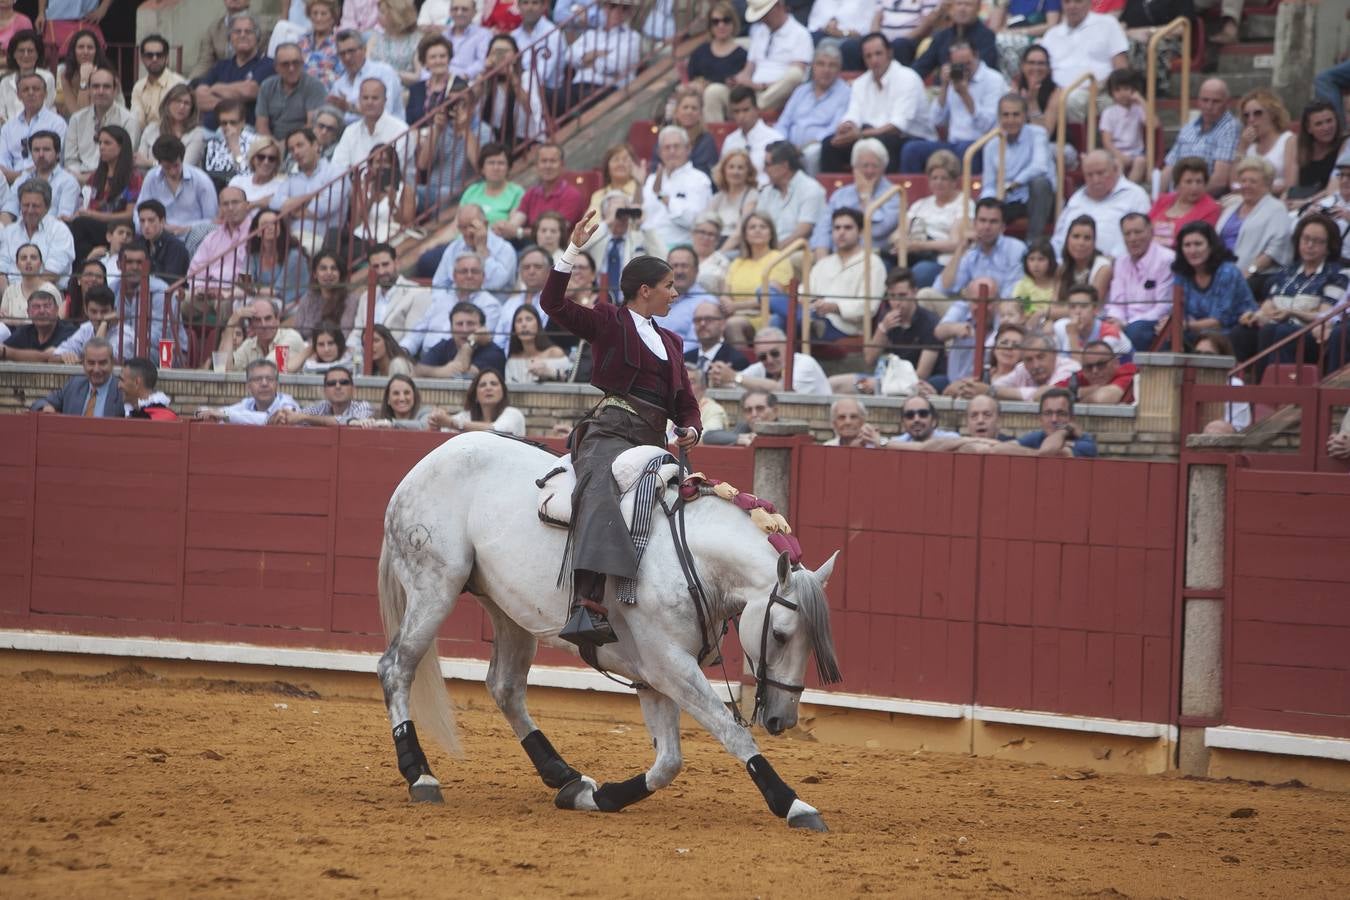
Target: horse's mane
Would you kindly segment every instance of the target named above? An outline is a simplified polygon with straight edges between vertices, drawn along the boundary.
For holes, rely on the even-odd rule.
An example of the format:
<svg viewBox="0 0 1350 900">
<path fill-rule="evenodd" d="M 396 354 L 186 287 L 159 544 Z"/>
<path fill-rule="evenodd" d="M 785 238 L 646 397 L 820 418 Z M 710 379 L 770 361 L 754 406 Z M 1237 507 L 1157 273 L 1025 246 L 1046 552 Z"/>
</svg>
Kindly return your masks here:
<svg viewBox="0 0 1350 900">
<path fill-rule="evenodd" d="M 816 575 L 803 567 L 792 572 L 793 598 L 798 604 L 800 614 L 807 630 L 813 650 L 819 679 L 822 684 L 832 684 L 842 680 L 832 637 L 827 597 Z"/>
</svg>

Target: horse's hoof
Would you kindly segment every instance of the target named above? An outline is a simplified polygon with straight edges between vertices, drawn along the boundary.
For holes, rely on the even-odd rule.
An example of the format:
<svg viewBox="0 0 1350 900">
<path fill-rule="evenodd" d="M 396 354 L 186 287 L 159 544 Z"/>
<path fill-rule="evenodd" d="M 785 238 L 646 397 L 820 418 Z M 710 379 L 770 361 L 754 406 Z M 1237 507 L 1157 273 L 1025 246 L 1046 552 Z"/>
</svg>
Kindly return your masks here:
<svg viewBox="0 0 1350 900">
<path fill-rule="evenodd" d="M 599 810 L 594 801 L 594 792 L 598 786 L 594 780 L 587 776 L 582 775 L 562 787 L 555 797 L 555 806 L 560 809 L 594 811 Z"/>
<path fill-rule="evenodd" d="M 415 782 L 409 786 L 410 801 L 417 803 L 429 803 L 440 804 L 444 802 L 439 783 L 432 776 L 424 774 Z"/>
<path fill-rule="evenodd" d="M 800 799 L 795 798 L 788 812 L 787 819 L 789 827 L 823 833 L 829 830 L 818 811 L 814 808 Z"/>
</svg>

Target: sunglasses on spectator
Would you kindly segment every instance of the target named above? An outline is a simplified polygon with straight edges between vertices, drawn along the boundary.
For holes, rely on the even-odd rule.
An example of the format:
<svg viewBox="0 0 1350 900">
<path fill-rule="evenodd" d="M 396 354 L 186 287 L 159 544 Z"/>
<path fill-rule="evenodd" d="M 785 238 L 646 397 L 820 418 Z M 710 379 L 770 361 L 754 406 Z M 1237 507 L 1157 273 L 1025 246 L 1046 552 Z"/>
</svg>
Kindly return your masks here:
<svg viewBox="0 0 1350 900">
<path fill-rule="evenodd" d="M 324 387 L 347 386 L 351 386 L 353 383 L 351 379 L 336 379 L 338 380 L 324 381 Z"/>
<path fill-rule="evenodd" d="M 1100 360 L 1093 362 L 1084 362 L 1082 367 L 1085 372 L 1092 372 L 1104 370 L 1108 365 L 1110 361 L 1108 360 Z"/>
<path fill-rule="evenodd" d="M 776 359 L 780 358 L 782 354 L 781 350 L 774 349 L 762 353 L 758 353 L 757 357 L 760 362 L 765 361 L 770 358 Z"/>
<path fill-rule="evenodd" d="M 726 24 L 730 24 L 734 21 L 729 17 L 710 17 L 709 21 L 713 25 Z"/>
<path fill-rule="evenodd" d="M 279 155 L 264 153 L 255 154 L 254 159 L 258 161 L 280 162 L 280 157 Z"/>
<path fill-rule="evenodd" d="M 320 130 L 331 131 L 336 130 L 334 126 L 330 124 L 317 122 L 313 125 L 316 130 Z"/>
<path fill-rule="evenodd" d="M 927 419 L 931 417 L 931 411 L 925 408 L 924 409 L 906 410 L 902 412 L 902 416 L 905 420 L 922 419 Z"/>
<path fill-rule="evenodd" d="M 145 59 L 157 59 L 165 57 L 168 53 L 157 51 L 141 51 L 141 57 Z"/>
</svg>

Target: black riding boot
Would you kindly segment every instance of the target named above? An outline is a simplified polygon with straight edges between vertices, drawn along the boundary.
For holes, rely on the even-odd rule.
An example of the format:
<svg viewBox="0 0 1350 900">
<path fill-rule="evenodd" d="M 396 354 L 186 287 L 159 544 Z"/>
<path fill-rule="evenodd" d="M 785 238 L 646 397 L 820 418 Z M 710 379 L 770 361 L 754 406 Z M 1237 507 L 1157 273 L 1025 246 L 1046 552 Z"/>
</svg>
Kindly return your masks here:
<svg viewBox="0 0 1350 900">
<path fill-rule="evenodd" d="M 579 646 L 588 645 L 595 647 L 614 642 L 617 638 L 601 604 L 604 594 L 605 574 L 578 569 L 574 573 L 574 596 L 570 616 L 559 637 Z"/>
</svg>

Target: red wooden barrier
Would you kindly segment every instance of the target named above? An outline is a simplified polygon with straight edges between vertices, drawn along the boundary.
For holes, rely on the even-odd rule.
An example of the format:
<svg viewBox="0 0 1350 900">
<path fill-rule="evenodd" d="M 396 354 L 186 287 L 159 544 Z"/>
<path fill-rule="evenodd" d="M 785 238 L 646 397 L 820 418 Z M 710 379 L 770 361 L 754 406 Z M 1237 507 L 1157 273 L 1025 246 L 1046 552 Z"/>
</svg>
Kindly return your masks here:
<svg viewBox="0 0 1350 900">
<path fill-rule="evenodd" d="M 1234 476 L 1233 585 L 1228 637 L 1226 723 L 1246 727 L 1350 738 L 1350 592 L 1350 557 L 1345 553 L 1350 527 L 1345 511 L 1350 501 L 1350 484 L 1343 474 L 1261 472 L 1237 469 Z"/>
<path fill-rule="evenodd" d="M 843 691 L 1154 722 L 1170 722 L 1173 672 L 1173 586 L 1177 466 L 1173 464 L 900 453 L 809 447 L 802 450 L 793 489 L 795 519 L 810 566 L 838 547 L 845 550 L 830 593 L 845 679 Z"/>
</svg>

